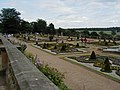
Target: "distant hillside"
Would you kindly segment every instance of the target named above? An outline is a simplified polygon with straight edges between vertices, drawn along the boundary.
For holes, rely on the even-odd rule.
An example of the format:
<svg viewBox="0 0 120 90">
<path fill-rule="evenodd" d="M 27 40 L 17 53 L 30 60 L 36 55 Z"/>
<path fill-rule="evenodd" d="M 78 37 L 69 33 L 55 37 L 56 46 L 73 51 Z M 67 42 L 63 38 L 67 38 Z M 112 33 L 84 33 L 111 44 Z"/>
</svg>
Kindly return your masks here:
<svg viewBox="0 0 120 90">
<path fill-rule="evenodd" d="M 120 32 L 120 27 L 110 27 L 108 28 L 73 28 L 63 29 L 66 30 L 79 30 L 84 31 L 82 30 L 95 31 L 107 31 L 118 30 L 116 31 Z"/>
</svg>

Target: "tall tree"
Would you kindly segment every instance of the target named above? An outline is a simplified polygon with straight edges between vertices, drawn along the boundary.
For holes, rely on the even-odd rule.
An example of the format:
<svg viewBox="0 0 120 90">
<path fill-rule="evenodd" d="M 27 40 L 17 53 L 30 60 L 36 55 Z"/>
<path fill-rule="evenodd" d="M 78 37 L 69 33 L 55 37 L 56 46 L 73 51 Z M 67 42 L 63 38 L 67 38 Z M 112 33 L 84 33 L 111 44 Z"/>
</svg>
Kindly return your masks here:
<svg viewBox="0 0 120 90">
<path fill-rule="evenodd" d="M 100 36 L 96 33 L 98 32 L 93 31 L 95 32 L 91 32 L 91 34 L 90 34 L 92 38 L 98 38 Z"/>
<path fill-rule="evenodd" d="M 116 35 L 116 30 L 112 30 L 111 32 L 111 36 L 112 34 L 113 36 Z"/>
<path fill-rule="evenodd" d="M 84 30 L 82 33 L 81 31 L 82 35 L 80 36 L 85 37 L 89 37 L 90 35 L 89 31 L 88 30 Z"/>
<path fill-rule="evenodd" d="M 50 34 L 55 35 L 56 33 L 54 26 L 53 22 L 52 24 L 51 22 L 48 27 Z"/>
<path fill-rule="evenodd" d="M 57 31 L 58 36 L 60 36 L 62 32 L 62 28 L 59 27 L 59 29 Z"/>
<path fill-rule="evenodd" d="M 36 32 L 40 33 L 42 33 L 40 32 L 45 33 L 45 31 L 47 27 L 46 21 L 41 19 L 38 19 L 37 22 L 37 28 Z"/>
<path fill-rule="evenodd" d="M 19 16 L 20 14 L 21 13 L 15 10 L 17 9 L 13 8 L 4 8 L 0 11 L 3 13 L 0 13 L 0 20 L 2 24 L 3 31 L 1 32 L 6 33 L 16 33 L 20 30 L 18 30 L 19 28 L 20 20 L 21 20 Z"/>
<path fill-rule="evenodd" d="M 32 27 L 30 23 L 24 20 L 21 20 L 20 25 L 20 32 L 22 33 L 31 32 L 32 31 Z"/>
<path fill-rule="evenodd" d="M 32 32 L 34 33 L 38 31 L 37 22 L 31 22 L 30 24 L 32 28 Z"/>
</svg>

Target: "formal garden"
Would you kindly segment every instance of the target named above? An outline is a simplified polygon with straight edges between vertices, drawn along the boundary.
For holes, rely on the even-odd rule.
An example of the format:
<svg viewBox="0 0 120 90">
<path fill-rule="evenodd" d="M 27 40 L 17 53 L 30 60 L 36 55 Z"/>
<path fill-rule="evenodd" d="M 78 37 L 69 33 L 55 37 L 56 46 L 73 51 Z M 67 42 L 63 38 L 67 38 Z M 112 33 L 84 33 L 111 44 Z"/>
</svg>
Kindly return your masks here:
<svg viewBox="0 0 120 90">
<path fill-rule="evenodd" d="M 45 42 L 40 44 L 36 43 L 37 44 L 33 44 L 43 49 L 49 50 L 49 51 L 54 53 L 57 54 L 62 54 L 65 53 L 63 54 L 68 53 L 77 53 L 88 52 L 83 49 L 89 48 L 83 45 L 78 44 L 80 43 L 76 43 L 76 45 L 65 42 L 64 44 L 64 41 L 60 41 L 62 42 L 57 43 L 59 42 L 51 43 Z"/>
<path fill-rule="evenodd" d="M 27 21 L 21 18 L 20 15 L 21 13 L 17 11 L 13 8 L 4 8 L 1 10 L 0 17 L 1 15 L 0 22 L 1 20 L 0 27 L 0 31 L 5 37 L 9 35 L 13 36 L 12 39 L 14 38 L 18 40 L 19 41 L 14 40 L 10 40 L 11 42 L 12 43 L 16 45 L 20 45 L 19 49 L 29 58 L 30 62 L 31 62 L 42 72 L 56 85 L 62 90 L 69 90 L 69 88 L 65 85 L 64 80 L 65 76 L 56 69 L 49 66 L 49 65 L 41 63 L 39 59 L 35 56 L 33 54 L 24 52 L 27 47 L 27 45 L 31 45 L 38 48 L 42 51 L 46 51 L 56 55 L 57 56 L 56 54 L 70 54 L 70 56 L 64 55 L 60 55 L 62 56 L 70 60 L 83 66 L 100 73 L 111 76 L 111 77 L 116 78 L 120 81 L 120 58 L 109 56 L 107 55 L 111 54 L 111 51 L 115 52 L 113 56 L 114 56 L 117 50 L 117 55 L 119 55 L 120 53 L 120 27 L 92 28 L 64 28 L 58 27 L 60 28 L 55 28 L 54 24 L 52 22 L 50 23 L 42 19 L 38 18 L 36 21 L 32 22 Z M 98 49 L 99 51 L 97 52 L 101 52 L 97 54 L 93 51 L 90 56 L 89 54 L 93 49 Z M 102 52 L 106 52 L 106 50 L 109 54 L 104 55 L 104 56 L 100 54 Z"/>
<path fill-rule="evenodd" d="M 109 75 L 118 79 L 120 79 L 119 75 L 120 77 L 120 58 L 111 57 L 109 56 L 110 57 L 106 56 L 102 56 L 94 53 L 96 52 L 92 51 L 91 55 L 77 56 L 68 57 L 70 60 L 78 62 L 78 63 L 83 65 L 84 66 L 100 72 L 105 74 Z"/>
<path fill-rule="evenodd" d="M 35 35 L 34 34 L 32 35 L 26 35 L 28 36 L 22 35 L 16 35 L 15 37 L 19 39 L 20 40 L 35 43 L 31 45 L 33 45 L 33 46 L 41 49 L 51 53 L 54 54 L 60 54 L 77 53 L 85 53 L 87 52 L 87 48 L 89 48 L 87 44 L 88 44 L 87 38 L 84 38 L 79 39 L 76 37 L 71 37 L 69 36 L 64 38 L 64 39 L 61 37 L 57 38 L 55 35 L 54 37 L 52 36 L 39 34 Z M 94 50 L 91 55 L 76 56 L 72 57 L 68 57 L 68 58 L 73 59 L 76 61 L 86 65 L 86 66 L 90 66 L 91 64 L 91 67 L 96 69 L 97 70 L 101 72 L 113 73 L 120 76 L 120 58 L 110 57 L 106 56 L 102 56 L 98 54 L 95 54 Z M 102 40 L 104 41 L 100 41 L 94 42 L 94 41 L 90 43 L 89 41 L 89 45 L 90 44 L 96 45 L 96 43 L 101 43 L 104 45 L 98 44 L 103 47 L 97 48 L 99 49 L 97 50 L 101 50 L 103 51 L 109 47 L 111 49 L 116 49 L 116 47 L 119 51 L 119 47 L 114 45 L 119 45 L 119 43 L 112 42 L 107 40 Z M 19 43 L 23 49 L 22 51 L 24 51 L 24 48 L 26 48 L 26 45 L 24 44 Z M 104 43 L 108 43 L 107 45 Z M 37 40 L 36 38 L 37 36 Z M 86 39 L 86 41 L 84 40 Z M 107 67 L 107 71 L 106 69 Z M 70 43 L 71 42 L 73 43 Z"/>
</svg>

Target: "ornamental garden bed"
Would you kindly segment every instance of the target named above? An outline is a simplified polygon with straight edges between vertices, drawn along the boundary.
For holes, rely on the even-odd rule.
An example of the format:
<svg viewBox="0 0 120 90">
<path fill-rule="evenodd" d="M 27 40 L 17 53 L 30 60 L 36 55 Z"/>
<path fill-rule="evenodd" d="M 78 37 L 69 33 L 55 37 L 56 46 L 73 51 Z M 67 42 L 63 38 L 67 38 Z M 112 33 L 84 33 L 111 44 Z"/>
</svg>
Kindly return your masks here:
<svg viewBox="0 0 120 90">
<path fill-rule="evenodd" d="M 117 46 L 115 45 L 120 45 L 120 43 L 113 42 L 109 42 L 105 41 L 107 42 L 101 41 L 102 42 L 97 41 L 99 42 L 89 42 L 89 44 L 92 44 L 102 46 L 115 46 L 113 45 Z"/>
<path fill-rule="evenodd" d="M 114 77 L 114 75 L 117 77 L 119 77 L 115 75 L 118 75 L 120 76 L 120 58 L 110 57 L 98 55 L 95 55 L 95 52 L 94 54 L 92 57 L 92 53 L 91 55 L 79 56 L 67 57 L 78 62 L 78 63 L 82 63 L 81 64 L 86 66 L 87 67 L 94 69 L 98 71 L 106 73 L 111 73 Z M 93 56 L 95 57 L 94 59 Z M 118 78 L 120 79 L 120 77 Z"/>
<path fill-rule="evenodd" d="M 79 46 L 78 42 L 76 45 L 75 45 L 67 43 L 62 43 L 64 42 L 60 43 L 49 43 L 37 44 L 33 44 L 36 45 L 42 48 L 42 49 L 46 49 L 57 54 L 61 54 L 65 53 L 63 54 L 68 53 L 77 53 L 88 52 L 83 49 L 88 48 L 85 46 Z"/>
</svg>

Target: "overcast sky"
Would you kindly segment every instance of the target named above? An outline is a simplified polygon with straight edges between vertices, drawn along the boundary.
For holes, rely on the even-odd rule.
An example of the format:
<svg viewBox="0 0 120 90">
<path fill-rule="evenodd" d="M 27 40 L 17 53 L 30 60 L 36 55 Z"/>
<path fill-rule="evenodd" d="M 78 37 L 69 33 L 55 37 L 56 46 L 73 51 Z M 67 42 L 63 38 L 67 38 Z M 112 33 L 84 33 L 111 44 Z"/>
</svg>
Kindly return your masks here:
<svg viewBox="0 0 120 90">
<path fill-rule="evenodd" d="M 36 21 L 38 18 L 46 20 L 49 24 L 50 23 L 52 22 L 55 26 L 56 28 L 60 27 L 64 28 L 79 27 L 113 27 L 120 26 L 120 0 L 0 0 L 0 9 L 5 8 L 14 8 L 21 13 L 21 18 L 28 21 Z"/>
</svg>

